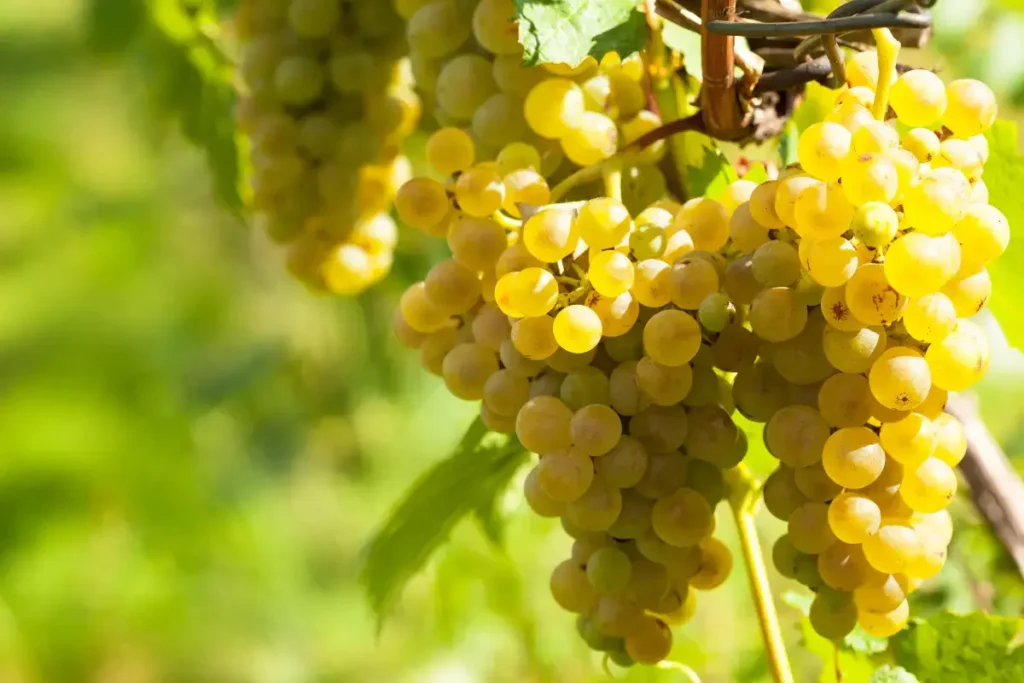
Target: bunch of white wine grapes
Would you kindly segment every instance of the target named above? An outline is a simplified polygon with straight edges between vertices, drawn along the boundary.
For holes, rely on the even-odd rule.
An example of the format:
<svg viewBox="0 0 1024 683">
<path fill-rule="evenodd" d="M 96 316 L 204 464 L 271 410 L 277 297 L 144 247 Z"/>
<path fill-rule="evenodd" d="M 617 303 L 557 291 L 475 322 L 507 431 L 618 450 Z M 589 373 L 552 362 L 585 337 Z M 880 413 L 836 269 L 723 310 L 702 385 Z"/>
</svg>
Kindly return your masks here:
<svg viewBox="0 0 1024 683">
<path fill-rule="evenodd" d="M 1005 250 L 1010 235 L 1006 218 L 990 204 L 982 175 L 988 153 L 985 134 L 996 117 L 996 101 L 989 87 L 970 79 L 945 84 L 930 71 L 914 70 L 900 75 L 891 88 L 891 120 L 876 120 L 871 113 L 879 73 L 875 53 L 861 53 L 850 62 L 849 83 L 824 121 L 805 129 L 798 142 L 799 165 L 755 189 L 733 214 L 730 225 L 731 246 L 741 253 L 728 267 L 725 291 L 753 334 L 749 362 L 734 378 L 734 398 L 739 412 L 764 424 L 764 443 L 781 464 L 766 482 L 763 495 L 768 510 L 789 525 L 772 552 L 778 570 L 816 591 L 809 618 L 818 634 L 841 639 L 858 624 L 874 636 L 892 636 L 908 622 L 908 595 L 943 567 L 953 528 L 946 508 L 958 490 L 955 469 L 968 448 L 963 425 L 943 410 L 948 392 L 965 390 L 981 378 L 989 363 L 989 348 L 983 331 L 969 319 L 984 307 L 993 287 L 985 266 Z"/>
<path fill-rule="evenodd" d="M 446 125 L 427 142 L 427 159 L 441 179 L 415 178 L 400 189 L 395 205 L 404 221 L 431 234 L 446 236 L 452 255 L 404 293 L 394 327 L 403 344 L 419 350 L 425 368 L 441 376 L 454 396 L 480 402 L 482 419 L 492 430 L 517 434 L 524 447 L 540 456 L 524 487 L 528 504 L 540 515 L 559 518 L 575 542 L 572 556 L 554 570 L 550 587 L 559 605 L 579 615 L 578 628 L 585 641 L 620 664 L 655 663 L 667 657 L 672 644 L 671 627 L 687 622 L 695 606 L 694 590 L 714 589 L 729 575 L 733 562 L 729 549 L 713 537 L 715 507 L 726 496 L 726 471 L 739 463 L 747 450 L 746 436 L 733 424 L 730 388 L 723 375 L 741 365 L 744 336 L 752 338 L 729 303 L 717 302 L 727 263 L 719 253 L 728 241 L 728 214 L 719 203 L 697 198 L 682 206 L 654 194 L 650 205 L 634 215 L 621 200 L 605 196 L 574 202 L 549 204 L 551 195 L 538 148 L 522 142 L 509 142 L 494 161 L 481 161 L 472 133 Z M 600 113 L 613 130 L 607 147 L 587 141 L 604 140 L 580 84 L 569 78 L 543 76 L 519 105 L 532 133 L 556 139 L 579 164 L 600 163 L 624 144 L 620 124 Z M 596 75 L 642 62 L 611 57 L 603 59 Z M 592 150 L 592 157 L 577 157 L 578 149 Z"/>
<path fill-rule="evenodd" d="M 408 20 L 407 37 L 416 85 L 442 132 L 429 143 L 426 156 L 439 177 L 459 176 L 484 161 L 488 179 L 496 174 L 499 182 L 515 171 L 520 174 L 505 184 L 530 183 L 537 173 L 550 181 L 609 158 L 625 144 L 661 125 L 659 117 L 648 109 L 645 68 L 639 54 L 623 59 L 611 52 L 599 62 L 590 56 L 574 67 L 564 64 L 524 65 L 514 0 L 394 0 L 396 11 Z M 625 170 L 624 203 L 637 213 L 665 192 L 665 178 L 655 164 L 664 153 L 659 143 L 631 161 Z M 443 236 L 446 224 L 435 223 L 422 227 Z M 509 212 L 518 218 L 513 199 L 509 199 Z M 482 183 L 484 171 L 479 169 L 475 183 Z"/>
<path fill-rule="evenodd" d="M 239 69 L 243 91 L 236 112 L 237 127 L 251 140 L 252 204 L 258 221 L 273 241 L 286 245 L 288 271 L 312 289 L 340 294 L 356 294 L 383 278 L 390 269 L 398 231 L 389 213 L 396 190 L 411 175 L 408 161 L 401 154 L 401 144 L 419 120 L 420 102 L 414 91 L 402 20 L 386 0 L 241 0 L 235 22 L 242 43 Z"/>
</svg>

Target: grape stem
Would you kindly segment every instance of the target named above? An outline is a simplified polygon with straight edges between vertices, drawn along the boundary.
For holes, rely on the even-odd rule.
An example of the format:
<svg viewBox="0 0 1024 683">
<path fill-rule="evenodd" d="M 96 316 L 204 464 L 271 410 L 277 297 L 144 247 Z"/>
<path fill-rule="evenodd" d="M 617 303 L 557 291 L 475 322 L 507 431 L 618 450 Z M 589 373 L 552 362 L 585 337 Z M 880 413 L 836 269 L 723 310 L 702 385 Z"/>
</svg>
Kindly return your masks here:
<svg viewBox="0 0 1024 683">
<path fill-rule="evenodd" d="M 605 166 L 610 160 L 591 166 L 584 167 L 571 174 L 560 182 L 551 190 L 550 199 L 550 203 L 556 203 L 573 189 L 581 185 L 595 181 L 604 175 Z"/>
<path fill-rule="evenodd" d="M 622 201 L 622 164 L 619 158 L 613 158 L 601 166 L 606 196 L 620 202 Z"/>
<path fill-rule="evenodd" d="M 753 476 L 745 465 L 741 464 L 728 472 L 730 491 L 729 500 L 736 524 L 743 558 L 747 568 L 753 597 L 765 646 L 769 667 L 774 683 L 794 683 L 776 610 L 774 605 L 763 555 L 757 533 L 755 514 L 760 499 L 761 483 Z"/>
<path fill-rule="evenodd" d="M 519 231 L 522 227 L 524 221 L 510 217 L 501 211 L 497 211 L 491 216 L 499 225 L 507 230 L 514 231 Z"/>
<path fill-rule="evenodd" d="M 874 101 L 872 108 L 872 113 L 876 119 L 883 121 L 888 110 L 889 95 L 894 80 L 895 68 L 900 48 L 900 44 L 894 37 L 888 28 L 879 28 L 872 31 L 877 47 L 879 75 Z"/>
<path fill-rule="evenodd" d="M 701 680 L 697 673 L 690 667 L 682 663 L 665 660 L 658 663 L 657 668 L 668 670 L 678 671 L 684 675 L 689 683 L 701 683 Z"/>
</svg>

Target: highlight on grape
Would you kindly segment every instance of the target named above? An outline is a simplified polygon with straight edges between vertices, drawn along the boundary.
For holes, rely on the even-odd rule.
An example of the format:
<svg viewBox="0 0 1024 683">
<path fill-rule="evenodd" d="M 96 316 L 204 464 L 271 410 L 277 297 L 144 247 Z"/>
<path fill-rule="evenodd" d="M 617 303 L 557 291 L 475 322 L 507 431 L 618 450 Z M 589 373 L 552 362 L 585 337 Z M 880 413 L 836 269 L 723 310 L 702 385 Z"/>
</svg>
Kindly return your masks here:
<svg viewBox="0 0 1024 683">
<path fill-rule="evenodd" d="M 666 195 L 664 182 L 641 183 L 643 196 L 617 189 L 638 167 L 653 175 L 661 143 L 614 167 L 624 146 L 661 123 L 646 107 L 649 77 L 639 56 L 524 68 L 520 63 L 512 1 L 484 0 L 470 18 L 442 15 L 441 3 L 424 4 L 409 16 L 409 38 L 418 85 L 440 125 L 425 143 L 429 174 L 412 178 L 397 192 L 396 209 L 405 224 L 447 240 L 452 255 L 403 293 L 394 332 L 458 398 L 479 402 L 482 419 L 493 431 L 512 433 L 537 456 L 522 493 L 534 513 L 559 519 L 575 544 L 549 578 L 553 599 L 576 617 L 579 635 L 618 664 L 655 664 L 669 655 L 673 630 L 691 617 L 699 592 L 720 586 L 734 565 L 729 549 L 715 538 L 715 509 L 728 495 L 729 471 L 742 461 L 749 445 L 734 416 L 764 425 L 763 442 L 780 464 L 763 487 L 764 505 L 789 527 L 771 551 L 777 569 L 815 592 L 809 618 L 818 634 L 839 640 L 858 625 L 872 635 L 890 636 L 908 623 L 908 595 L 942 568 L 953 530 L 947 507 L 958 487 L 954 469 L 967 450 L 963 425 L 943 411 L 948 392 L 965 390 L 981 378 L 990 362 L 986 336 L 970 318 L 984 307 L 992 289 L 986 266 L 1007 248 L 1007 219 L 990 204 L 982 175 L 988 152 L 984 134 L 997 115 L 993 93 L 978 81 L 942 82 L 934 73 L 913 69 L 894 80 L 887 120 L 871 115 L 879 76 L 874 52 L 859 53 L 849 62 L 848 82 L 823 122 L 808 127 L 798 139 L 798 162 L 764 183 L 738 180 L 717 197 L 693 197 L 681 205 Z M 584 196 L 565 201 L 554 179 L 602 163 L 607 183 L 585 186 Z M 456 53 L 471 31 L 481 49 Z"/>
</svg>

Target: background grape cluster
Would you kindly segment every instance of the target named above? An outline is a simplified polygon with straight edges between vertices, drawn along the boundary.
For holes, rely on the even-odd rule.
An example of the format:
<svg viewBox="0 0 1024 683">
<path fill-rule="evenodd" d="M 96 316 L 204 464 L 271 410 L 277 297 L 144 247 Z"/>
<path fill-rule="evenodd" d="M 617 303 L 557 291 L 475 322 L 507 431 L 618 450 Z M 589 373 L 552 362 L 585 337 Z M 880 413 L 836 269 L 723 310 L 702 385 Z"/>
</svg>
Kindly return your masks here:
<svg viewBox="0 0 1024 683">
<path fill-rule="evenodd" d="M 238 128 L 250 137 L 252 202 L 258 220 L 273 241 L 286 245 L 288 271 L 311 288 L 351 295 L 379 281 L 390 270 L 398 229 L 389 214 L 394 193 L 411 171 L 402 151 L 402 142 L 413 130 L 420 115 L 420 103 L 413 90 L 411 70 L 405 55 L 404 23 L 387 1 L 369 0 L 243 0 L 235 21 L 242 44 L 240 71 L 244 89 L 236 114 Z"/>
<path fill-rule="evenodd" d="M 980 378 L 988 365 L 988 343 L 969 317 L 984 307 L 992 288 L 984 265 L 1004 251 L 1009 234 L 1005 218 L 988 203 L 982 172 L 988 151 L 983 134 L 995 119 L 994 96 L 977 80 L 945 84 L 930 71 L 909 71 L 893 83 L 889 118 L 871 113 L 879 77 L 876 56 L 869 51 L 850 60 L 849 81 L 825 121 L 807 128 L 798 142 L 799 162 L 765 183 L 738 180 L 716 198 L 698 197 L 681 204 L 659 197 L 633 214 L 617 192 L 614 166 L 605 168 L 609 195 L 568 203 L 549 188 L 538 147 L 509 140 L 493 162 L 472 131 L 446 126 L 428 140 L 427 157 L 439 178 L 417 177 L 401 188 L 396 206 L 406 223 L 447 239 L 453 255 L 403 295 L 395 332 L 459 398 L 481 401 L 481 418 L 494 431 L 513 432 L 539 459 L 525 482 L 525 499 L 540 516 L 558 516 L 575 541 L 572 555 L 553 572 L 550 589 L 559 605 L 576 614 L 582 639 L 620 664 L 660 662 L 671 649 L 671 625 L 685 622 L 693 607 L 693 592 L 719 585 L 733 565 L 728 549 L 713 538 L 715 508 L 746 451 L 746 438 L 732 418 L 735 412 L 765 425 L 764 440 L 781 465 L 764 485 L 765 506 L 789 526 L 772 551 L 777 568 L 815 591 L 810 623 L 827 638 L 840 639 L 858 625 L 876 636 L 892 635 L 908 621 L 907 594 L 941 569 L 953 528 L 945 508 L 957 490 L 953 469 L 967 449 L 962 425 L 943 411 L 948 391 L 964 390 Z M 595 64 L 585 64 L 534 84 L 522 102 L 522 115 L 533 136 L 558 140 L 565 155 L 579 167 L 600 164 L 616 154 L 626 126 L 601 113 L 586 91 Z M 599 76 L 629 68 L 616 57 L 596 65 Z"/>
</svg>

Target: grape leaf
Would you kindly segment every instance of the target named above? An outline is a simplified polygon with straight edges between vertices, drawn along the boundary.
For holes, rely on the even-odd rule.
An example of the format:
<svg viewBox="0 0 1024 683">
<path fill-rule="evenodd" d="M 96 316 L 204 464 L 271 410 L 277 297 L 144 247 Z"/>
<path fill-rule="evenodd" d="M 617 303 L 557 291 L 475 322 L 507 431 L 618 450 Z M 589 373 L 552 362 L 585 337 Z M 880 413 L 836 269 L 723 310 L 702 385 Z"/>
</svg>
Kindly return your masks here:
<svg viewBox="0 0 1024 683">
<path fill-rule="evenodd" d="M 540 63 L 564 63 L 576 66 L 588 55 L 599 59 L 612 50 L 625 57 L 641 50 L 647 41 L 648 29 L 645 16 L 638 10 L 636 0 L 515 0 L 519 24 L 519 38 L 524 50 L 524 62 L 528 65 Z"/>
<path fill-rule="evenodd" d="M 752 165 L 747 172 L 742 177 L 743 180 L 747 180 L 755 183 L 759 185 L 769 180 L 768 173 L 765 164 L 761 162 L 757 162 Z"/>
<path fill-rule="evenodd" d="M 175 122 L 188 140 L 203 150 L 212 173 L 217 196 L 231 211 L 240 212 L 242 207 L 239 151 L 234 124 L 234 108 L 236 93 L 232 83 L 233 66 L 216 42 L 218 27 L 218 6 L 214 0 L 197 0 L 188 4 L 175 0 L 125 0 L 113 11 L 106 0 L 92 0 L 86 12 L 88 43 L 97 54 L 120 56 L 139 82 L 150 106 L 158 118 Z"/>
<path fill-rule="evenodd" d="M 840 91 L 832 90 L 816 82 L 810 82 L 805 89 L 802 100 L 793 112 L 792 121 L 796 124 L 799 134 L 814 124 L 823 121 L 825 117 L 834 107 Z"/>
<path fill-rule="evenodd" d="M 697 133 L 687 133 L 687 163 L 685 185 L 689 197 L 706 196 L 715 199 L 721 196 L 729 184 L 738 179 L 738 174 L 726 156 L 709 137 Z M 690 150 L 694 148 L 701 154 L 699 163 L 691 163 Z"/>
<path fill-rule="evenodd" d="M 1024 262 L 1024 195 L 1020 192 L 1024 184 L 1024 157 L 1018 151 L 1018 130 L 1016 122 L 998 121 L 987 134 L 990 151 L 989 159 L 985 166 L 983 178 L 989 190 L 990 203 L 1005 214 L 1011 228 L 1011 239 L 1007 251 L 989 266 L 995 294 L 988 305 L 998 319 L 1011 345 L 1024 349 L 1024 312 L 1018 304 L 1024 295 L 1024 280 L 1020 273 L 1020 264 Z"/>
<path fill-rule="evenodd" d="M 919 679 L 915 676 L 901 667 L 893 667 L 889 665 L 885 665 L 876 671 L 871 678 L 869 683 L 920 683 Z"/>
<path fill-rule="evenodd" d="M 1024 649 L 1012 647 L 1014 639 L 1024 623 L 1022 619 L 974 613 L 962 615 L 945 612 L 911 625 L 904 631 L 892 637 L 891 642 L 896 662 L 923 681 L 984 681 L 988 683 L 1018 683 L 1024 679 Z"/>
<path fill-rule="evenodd" d="M 515 438 L 489 432 L 478 417 L 470 427 L 450 457 L 436 465 L 414 484 L 365 547 L 359 579 L 366 591 L 372 607 L 380 619 L 397 598 L 407 581 L 421 568 L 458 522 L 471 513 L 493 508 L 493 501 L 504 489 L 515 472 L 526 458 L 526 452 Z"/>
<path fill-rule="evenodd" d="M 866 683 L 874 670 L 874 666 L 867 656 L 869 652 L 850 647 L 845 639 L 837 654 L 836 647 L 832 642 L 815 632 L 808 617 L 812 600 L 810 596 L 792 591 L 788 591 L 782 595 L 782 601 L 802 614 L 801 625 L 801 633 L 804 645 L 808 650 L 819 657 L 824 662 L 818 683 L 837 683 L 836 665 L 841 670 L 841 683 Z"/>
</svg>

